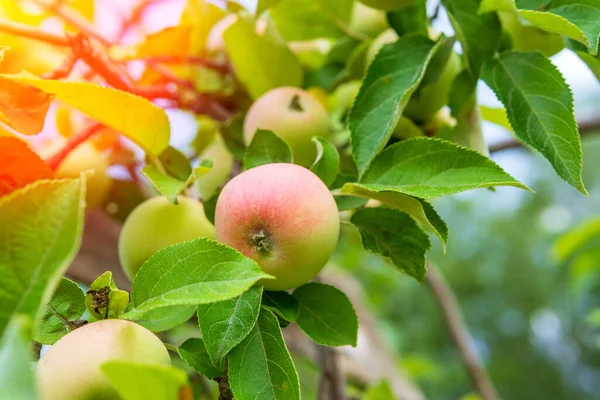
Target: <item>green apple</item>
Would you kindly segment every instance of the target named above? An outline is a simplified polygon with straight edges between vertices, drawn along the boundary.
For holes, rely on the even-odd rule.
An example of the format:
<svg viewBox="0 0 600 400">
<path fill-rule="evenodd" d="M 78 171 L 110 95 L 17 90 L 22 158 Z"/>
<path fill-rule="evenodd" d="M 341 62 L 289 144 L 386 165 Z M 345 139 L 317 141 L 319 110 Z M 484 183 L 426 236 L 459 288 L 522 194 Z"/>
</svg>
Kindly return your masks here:
<svg viewBox="0 0 600 400">
<path fill-rule="evenodd" d="M 327 112 L 320 102 L 309 93 L 299 88 L 291 87 L 280 87 L 269 91 L 256 100 L 249 109 L 244 121 L 244 138 L 246 145 L 250 144 L 257 129 L 271 130 L 285 141 L 291 148 L 295 163 L 304 166 L 309 166 L 314 162 L 317 152 L 315 144 L 310 140 L 314 136 L 328 137 L 329 133 L 329 121 Z"/>
<path fill-rule="evenodd" d="M 365 68 L 368 68 L 371 63 L 377 54 L 385 44 L 392 43 L 397 41 L 399 37 L 395 31 L 391 28 L 389 28 L 381 33 L 381 34 L 374 39 L 367 50 L 365 58 Z"/>
<path fill-rule="evenodd" d="M 269 290 L 285 290 L 299 286 L 314 278 L 329 260 L 337 244 L 340 226 L 338 210 L 332 194 L 319 178 L 309 170 L 298 165 L 281 163 L 263 165 L 246 171 L 232 179 L 223 189 L 217 202 L 215 217 L 215 224 L 217 240 L 237 250 L 256 261 L 264 271 L 276 277 L 276 280 L 264 280 L 259 283 Z"/>
<path fill-rule="evenodd" d="M 360 0 L 361 3 L 372 8 L 388 11 L 397 10 L 412 4 L 415 0 Z"/>
<path fill-rule="evenodd" d="M 213 160 L 213 167 L 207 173 L 197 178 L 196 182 L 201 198 L 205 201 L 214 195 L 218 188 L 222 186 L 231 174 L 233 167 L 234 158 L 232 154 L 227 148 L 221 136 L 217 134 L 213 142 L 201 153 L 201 160 Z"/>
<path fill-rule="evenodd" d="M 81 172 L 89 170 L 93 171 L 93 174 L 87 176 L 86 185 L 86 198 L 87 208 L 95 208 L 102 205 L 111 187 L 112 181 L 107 172 L 109 165 L 108 157 L 97 149 L 92 143 L 83 143 L 70 152 L 64 160 L 60 164 L 56 170 L 56 178 L 78 178 Z"/>
<path fill-rule="evenodd" d="M 378 35 L 389 27 L 385 12 L 367 6 L 360 2 L 355 2 L 353 8 L 349 26 L 351 31 L 356 32 L 369 37 L 374 37 Z"/>
<path fill-rule="evenodd" d="M 132 279 L 145 261 L 161 248 L 200 237 L 214 238 L 214 228 L 205 215 L 202 203 L 194 199 L 182 196 L 178 198 L 178 205 L 174 205 L 165 196 L 159 196 L 147 200 L 136 207 L 127 218 L 122 228 L 119 239 L 119 256 L 122 267 L 127 276 Z"/>
<path fill-rule="evenodd" d="M 42 400 L 89 400 L 93 399 L 114 400 L 121 399 L 99 367 L 104 363 L 110 361 L 123 361 L 166 366 L 170 365 L 170 358 L 166 348 L 159 338 L 145 328 L 132 322 L 118 319 L 109 319 L 88 324 L 69 333 L 53 345 L 41 358 L 36 367 L 36 377 L 38 392 Z"/>
<path fill-rule="evenodd" d="M 460 57 L 457 53 L 452 52 L 438 80 L 432 84 L 419 88 L 411 97 L 403 113 L 405 115 L 419 122 L 426 122 L 434 116 L 438 110 L 448 103 L 449 94 L 454 80 L 462 68 Z"/>
</svg>

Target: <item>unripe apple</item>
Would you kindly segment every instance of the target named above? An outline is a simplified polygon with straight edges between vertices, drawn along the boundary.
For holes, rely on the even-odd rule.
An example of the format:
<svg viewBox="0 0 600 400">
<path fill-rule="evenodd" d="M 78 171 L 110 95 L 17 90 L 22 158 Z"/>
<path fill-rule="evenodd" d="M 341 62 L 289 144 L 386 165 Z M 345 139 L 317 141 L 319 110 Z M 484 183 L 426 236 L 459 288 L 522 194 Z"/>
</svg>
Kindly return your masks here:
<svg viewBox="0 0 600 400">
<path fill-rule="evenodd" d="M 214 228 L 205 215 L 202 203 L 194 199 L 182 196 L 178 198 L 178 205 L 174 205 L 165 196 L 159 196 L 147 200 L 136 207 L 127 218 L 122 228 L 119 239 L 119 258 L 124 271 L 131 280 L 145 261 L 161 248 L 200 237 L 214 238 Z"/>
<path fill-rule="evenodd" d="M 353 8 L 349 26 L 351 30 L 370 37 L 374 37 L 378 35 L 389 27 L 385 12 L 367 6 L 359 2 L 355 2 Z"/>
<path fill-rule="evenodd" d="M 397 41 L 399 37 L 395 31 L 391 28 L 389 28 L 376 37 L 371 44 L 367 50 L 365 58 L 365 68 L 368 68 L 371 63 L 377 54 L 385 44 L 392 43 Z"/>
<path fill-rule="evenodd" d="M 332 194 L 317 176 L 307 169 L 293 164 L 277 163 L 264 165 L 248 170 L 237 176 L 226 185 L 220 195 L 216 205 L 215 223 L 217 240 L 237 250 L 256 261 L 264 271 L 276 277 L 276 280 L 264 280 L 259 283 L 269 290 L 284 290 L 296 287 L 314 278 L 330 258 L 337 244 L 340 226 L 338 210 Z"/>
<path fill-rule="evenodd" d="M 169 355 L 161 340 L 147 329 L 130 321 L 115 319 L 109 319 L 88 324 L 71 332 L 59 340 L 42 357 L 36 367 L 36 376 L 38 392 L 43 400 L 86 400 L 90 399 L 117 400 L 121 399 L 100 368 L 103 363 L 110 361 L 124 361 L 165 366 L 171 365 Z"/>
<path fill-rule="evenodd" d="M 214 24 L 209 33 L 206 41 L 205 50 L 210 54 L 224 53 L 226 51 L 225 42 L 223 36 L 224 32 L 237 20 L 237 14 L 229 14 Z"/>
<path fill-rule="evenodd" d="M 389 11 L 396 10 L 400 9 L 411 4 L 415 0 L 358 0 L 362 3 L 372 8 Z"/>
<path fill-rule="evenodd" d="M 244 126 L 244 141 L 249 145 L 257 129 L 271 130 L 285 141 L 291 148 L 294 159 L 294 163 L 305 166 L 309 166 L 314 162 L 317 153 L 315 144 L 310 140 L 314 136 L 328 136 L 329 122 L 327 111 L 315 97 L 301 89 L 293 87 L 280 87 L 267 92 L 253 103 L 245 117 Z"/>
<path fill-rule="evenodd" d="M 90 143 L 83 143 L 70 152 L 64 160 L 60 164 L 56 170 L 56 178 L 74 178 L 79 177 L 82 171 L 93 170 L 93 174 L 87 177 L 86 186 L 86 196 L 87 208 L 95 208 L 102 205 L 110 189 L 112 181 L 107 172 L 109 165 L 109 158 Z"/>
<path fill-rule="evenodd" d="M 234 159 L 232 154 L 227 148 L 221 136 L 217 134 L 213 142 L 201 153 L 201 160 L 213 160 L 213 166 L 210 171 L 196 179 L 198 190 L 203 201 L 207 200 L 214 195 L 217 189 L 225 182 L 232 172 Z"/>
</svg>

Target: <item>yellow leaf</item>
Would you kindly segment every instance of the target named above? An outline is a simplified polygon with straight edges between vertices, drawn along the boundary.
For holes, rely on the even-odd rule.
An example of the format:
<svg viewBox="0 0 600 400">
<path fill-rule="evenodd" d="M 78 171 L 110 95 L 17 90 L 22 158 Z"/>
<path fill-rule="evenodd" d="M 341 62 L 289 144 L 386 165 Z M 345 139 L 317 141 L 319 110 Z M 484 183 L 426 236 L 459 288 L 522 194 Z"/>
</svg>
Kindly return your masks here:
<svg viewBox="0 0 600 400">
<path fill-rule="evenodd" d="M 191 26 L 192 30 L 190 48 L 191 55 L 201 53 L 203 49 L 210 31 L 217 22 L 226 16 L 226 12 L 218 7 L 204 0 L 187 0 L 181 19 L 181 25 L 186 25 Z"/>
<path fill-rule="evenodd" d="M 86 82 L 68 82 L 56 80 L 44 80 L 30 74 L 24 72 L 12 75 L 0 74 L 0 78 L 8 79 L 18 83 L 30 85 L 48 94 L 52 95 L 101 123 L 119 132 L 136 143 L 149 153 L 153 155 L 159 155 L 168 146 L 170 131 L 169 121 L 164 110 L 145 99 L 130 93 Z"/>
<path fill-rule="evenodd" d="M 148 36 L 144 42 L 139 45 L 137 52 L 137 57 L 148 57 L 165 55 L 170 56 L 184 56 L 189 54 L 192 30 L 192 26 L 177 26 L 173 27 L 169 27 Z"/>
</svg>

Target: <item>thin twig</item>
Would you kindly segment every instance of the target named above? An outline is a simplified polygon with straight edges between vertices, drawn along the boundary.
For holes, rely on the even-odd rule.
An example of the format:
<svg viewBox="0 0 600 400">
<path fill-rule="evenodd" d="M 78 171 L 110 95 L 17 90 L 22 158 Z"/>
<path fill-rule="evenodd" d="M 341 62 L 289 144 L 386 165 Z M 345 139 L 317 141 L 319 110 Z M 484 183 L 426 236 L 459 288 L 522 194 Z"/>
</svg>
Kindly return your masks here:
<svg viewBox="0 0 600 400">
<path fill-rule="evenodd" d="M 97 123 L 94 123 L 70 138 L 62 149 L 57 153 L 49 157 L 46 161 L 50 168 L 54 170 L 58 168 L 61 163 L 68 155 L 72 151 L 81 144 L 88 140 L 92 136 L 99 131 L 102 125 Z"/>
<path fill-rule="evenodd" d="M 493 384 L 479 358 L 472 338 L 470 333 L 464 322 L 458 303 L 451 288 L 435 265 L 429 262 L 427 274 L 427 283 L 443 314 L 444 320 L 452 339 L 457 347 L 473 385 L 483 400 L 497 400 L 499 397 L 495 389 Z"/>
<path fill-rule="evenodd" d="M 48 32 L 23 24 L 0 18 L 0 31 L 23 37 L 39 40 L 51 44 L 59 46 L 69 46 L 69 40 L 64 35 L 60 35 Z"/>
<path fill-rule="evenodd" d="M 71 53 L 67 57 L 59 67 L 54 70 L 44 74 L 41 77 L 44 79 L 60 79 L 67 78 L 73 70 L 74 67 L 79 58 L 76 55 Z"/>
<path fill-rule="evenodd" d="M 233 400 L 234 396 L 231 390 L 228 378 L 228 373 L 226 368 L 224 373 L 221 377 L 214 378 L 214 381 L 218 383 L 219 395 L 218 400 Z"/>
<path fill-rule="evenodd" d="M 339 366 L 339 354 L 335 348 L 315 344 L 317 353 L 318 362 L 321 370 L 319 382 L 317 400 L 346 400 L 345 389 L 345 381 L 344 376 Z"/>
<path fill-rule="evenodd" d="M 144 57 L 140 59 L 150 62 L 169 64 L 193 64 L 203 66 L 203 67 L 217 71 L 223 74 L 231 73 L 230 68 L 226 63 L 216 62 L 216 61 L 199 56 L 191 55 L 184 56 L 162 55 L 157 55 L 155 56 Z"/>
</svg>

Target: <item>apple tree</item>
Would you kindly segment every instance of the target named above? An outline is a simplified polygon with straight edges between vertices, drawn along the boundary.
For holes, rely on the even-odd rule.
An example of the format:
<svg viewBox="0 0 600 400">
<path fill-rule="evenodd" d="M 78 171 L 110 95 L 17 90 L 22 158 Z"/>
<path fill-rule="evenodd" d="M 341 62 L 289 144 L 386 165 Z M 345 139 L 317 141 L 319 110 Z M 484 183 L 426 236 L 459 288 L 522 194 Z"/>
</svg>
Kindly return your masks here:
<svg viewBox="0 0 600 400">
<path fill-rule="evenodd" d="M 359 232 L 364 250 L 388 261 L 391 274 L 429 284 L 435 292 L 448 293 L 439 271 L 425 260 L 432 240 L 447 245 L 450 229 L 432 205 L 433 199 L 471 190 L 510 186 L 532 191 L 491 160 L 481 126 L 484 119 L 509 129 L 519 142 L 543 155 L 559 177 L 583 195 L 581 146 L 571 90 L 549 57 L 566 48 L 579 56 L 599 78 L 600 1 L 596 0 L 512 1 L 486 0 L 360 0 L 259 0 L 254 4 L 197 0 L 140 0 L 129 6 L 105 0 L 18 0 L 0 3 L 0 395 L 3 399 L 192 399 L 196 398 L 298 400 L 301 396 L 299 376 L 281 333 L 294 324 L 326 353 L 339 346 L 357 346 L 359 326 L 356 312 L 346 293 L 319 278 L 347 228 Z M 81 247 L 84 229 L 93 229 L 89 213 L 101 213 L 122 224 L 117 245 L 104 251 L 117 253 L 121 264 L 78 284 L 69 268 Z M 454 332 L 477 391 L 483 399 L 497 399 L 494 387 L 462 334 Z M 347 399 L 340 371 L 322 365 L 331 387 L 319 390 L 318 399 Z M 399 395 L 384 381 L 356 395 L 366 399 L 389 399 Z M 487 84 L 504 108 L 480 107 L 476 88 Z M 448 15 L 452 33 L 441 33 L 433 27 L 440 12 Z M 123 273 L 130 279 L 119 290 L 114 275 Z M 170 342 L 170 332 L 185 332 L 179 343 Z M 451 300 L 442 307 L 448 314 L 458 311 Z M 201 391 L 193 382 L 217 382 Z"/>
</svg>

